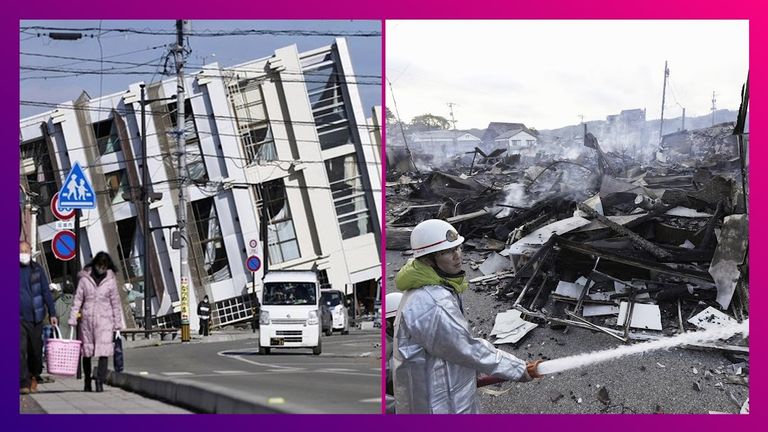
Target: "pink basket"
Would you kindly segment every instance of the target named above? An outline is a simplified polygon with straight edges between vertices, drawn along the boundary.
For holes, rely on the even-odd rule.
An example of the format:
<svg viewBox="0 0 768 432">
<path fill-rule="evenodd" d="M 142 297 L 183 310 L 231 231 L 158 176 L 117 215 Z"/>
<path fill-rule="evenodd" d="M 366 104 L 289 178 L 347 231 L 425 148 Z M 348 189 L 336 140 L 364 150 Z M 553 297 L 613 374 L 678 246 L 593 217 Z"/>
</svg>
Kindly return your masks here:
<svg viewBox="0 0 768 432">
<path fill-rule="evenodd" d="M 80 351 L 81 341 L 73 339 L 61 339 L 58 327 L 54 327 L 54 337 L 47 340 L 46 348 L 47 372 L 52 375 L 71 376 L 75 376 L 77 372 L 80 355 Z"/>
</svg>

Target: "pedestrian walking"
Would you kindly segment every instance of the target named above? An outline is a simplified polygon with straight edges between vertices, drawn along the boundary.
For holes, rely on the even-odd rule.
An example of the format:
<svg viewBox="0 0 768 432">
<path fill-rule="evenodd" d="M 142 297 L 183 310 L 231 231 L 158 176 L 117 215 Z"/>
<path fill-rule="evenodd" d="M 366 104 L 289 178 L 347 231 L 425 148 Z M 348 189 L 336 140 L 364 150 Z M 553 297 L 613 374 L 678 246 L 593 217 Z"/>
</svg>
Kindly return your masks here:
<svg viewBox="0 0 768 432">
<path fill-rule="evenodd" d="M 49 285 L 49 280 L 41 266 L 31 260 L 31 247 L 29 243 L 21 240 L 20 245 L 20 384 L 20 393 L 25 394 L 36 391 L 37 385 L 40 380 L 43 366 L 43 329 L 46 312 L 50 317 L 50 325 L 59 325 L 54 302 Z"/>
<path fill-rule="evenodd" d="M 117 270 L 110 256 L 105 252 L 99 252 L 87 266 L 78 274 L 79 280 L 69 318 L 69 324 L 73 326 L 77 325 L 78 313 L 81 317 L 79 337 L 82 342 L 83 367 L 85 382 L 84 391 L 92 391 L 91 379 L 92 371 L 92 357 L 98 357 L 98 364 L 95 388 L 97 392 L 102 392 L 107 373 L 108 357 L 113 356 L 115 335 L 124 327 L 124 319 L 117 284 L 116 274 Z"/>
<path fill-rule="evenodd" d="M 501 380 L 528 381 L 539 376 L 536 370 L 538 361 L 528 363 L 504 351 L 497 349 L 488 341 L 473 336 L 463 310 L 461 294 L 468 286 L 462 266 L 461 244 L 465 241 L 450 224 L 441 220 L 433 219 L 419 223 L 411 233 L 410 241 L 414 255 L 398 273 L 395 280 L 396 288 L 404 293 L 399 305 L 395 321 L 394 348 L 394 392 L 397 413 L 479 413 L 479 407 L 476 396 L 478 372 Z"/>
<path fill-rule="evenodd" d="M 200 335 L 207 336 L 209 335 L 210 311 L 211 309 L 208 296 L 206 294 L 202 301 L 198 305 L 197 312 L 199 319 L 199 326 L 200 324 L 199 333 Z"/>
</svg>

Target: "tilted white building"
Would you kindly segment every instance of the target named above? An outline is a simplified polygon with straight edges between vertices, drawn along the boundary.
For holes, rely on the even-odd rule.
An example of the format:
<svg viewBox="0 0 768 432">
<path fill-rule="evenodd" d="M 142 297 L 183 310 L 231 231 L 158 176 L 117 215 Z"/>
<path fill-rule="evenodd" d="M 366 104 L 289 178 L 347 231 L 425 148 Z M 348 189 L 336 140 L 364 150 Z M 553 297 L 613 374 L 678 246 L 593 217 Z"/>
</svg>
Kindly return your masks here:
<svg viewBox="0 0 768 432">
<path fill-rule="evenodd" d="M 373 113 L 363 108 L 345 39 L 337 39 L 330 45 L 300 54 L 295 45 L 276 50 L 273 55 L 232 67 L 207 64 L 202 72 L 186 76 L 185 130 L 187 163 L 191 326 L 197 328 L 196 304 L 206 293 L 214 305 L 213 325 L 224 325 L 250 319 L 254 276 L 245 266 L 247 256 L 268 257 L 268 269 L 315 269 L 325 285 L 342 290 L 372 313 L 380 277 L 381 203 L 380 146 L 366 120 Z M 54 259 L 50 244 L 58 228 L 48 205 L 75 160 L 80 163 L 97 192 L 98 209 L 83 211 L 80 234 L 82 267 L 99 251 L 108 251 L 118 264 L 120 281 L 133 290 L 124 292 L 126 305 L 133 304 L 138 315 L 142 314 L 143 221 L 135 203 L 124 199 L 141 186 L 140 83 L 135 83 L 126 91 L 92 100 L 85 92 L 77 100 L 57 105 L 54 110 L 21 120 L 21 188 L 37 211 L 36 223 L 27 224 L 22 236 L 32 240 L 54 282 L 62 282 L 74 273 L 74 266 Z M 149 262 L 153 288 L 152 311 L 159 326 L 179 325 L 179 251 L 172 248 L 172 232 L 177 222 L 178 191 L 177 150 L 173 133 L 176 120 L 174 100 L 153 102 L 147 106 L 147 163 L 153 191 L 164 195 L 150 206 L 151 250 Z M 176 94 L 175 78 L 146 86 L 147 99 L 162 99 Z M 261 218 L 266 208 L 268 249 L 265 255 Z M 260 292 L 264 267 L 255 276 L 255 290 Z"/>
</svg>

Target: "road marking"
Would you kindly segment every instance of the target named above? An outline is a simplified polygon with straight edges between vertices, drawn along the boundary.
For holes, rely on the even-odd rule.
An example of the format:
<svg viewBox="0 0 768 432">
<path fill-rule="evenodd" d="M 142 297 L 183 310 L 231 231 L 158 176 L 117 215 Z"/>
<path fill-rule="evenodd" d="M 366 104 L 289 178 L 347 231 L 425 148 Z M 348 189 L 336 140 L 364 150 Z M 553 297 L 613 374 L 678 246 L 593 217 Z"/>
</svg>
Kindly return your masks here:
<svg viewBox="0 0 768 432">
<path fill-rule="evenodd" d="M 363 399 L 358 402 L 365 403 L 381 403 L 381 398 L 380 397 L 378 398 Z"/>
<path fill-rule="evenodd" d="M 269 368 L 279 369 L 286 370 L 297 370 L 297 368 L 277 365 L 266 363 L 257 362 L 249 359 L 244 358 L 240 355 L 232 355 L 226 354 L 229 350 L 224 350 L 226 351 L 221 351 L 216 354 L 223 357 L 239 360 L 251 364 L 258 366 Z"/>
<path fill-rule="evenodd" d="M 164 375 L 169 376 L 184 376 L 195 375 L 191 372 L 163 372 L 160 374 Z"/>
<path fill-rule="evenodd" d="M 354 369 L 336 368 L 325 368 L 323 369 L 319 369 L 316 371 L 321 372 L 329 372 L 333 373 L 338 372 L 358 372 L 358 371 Z"/>
<path fill-rule="evenodd" d="M 214 370 L 213 372 L 217 374 L 225 374 L 223 375 L 230 374 L 245 374 L 248 372 L 237 370 Z"/>
</svg>

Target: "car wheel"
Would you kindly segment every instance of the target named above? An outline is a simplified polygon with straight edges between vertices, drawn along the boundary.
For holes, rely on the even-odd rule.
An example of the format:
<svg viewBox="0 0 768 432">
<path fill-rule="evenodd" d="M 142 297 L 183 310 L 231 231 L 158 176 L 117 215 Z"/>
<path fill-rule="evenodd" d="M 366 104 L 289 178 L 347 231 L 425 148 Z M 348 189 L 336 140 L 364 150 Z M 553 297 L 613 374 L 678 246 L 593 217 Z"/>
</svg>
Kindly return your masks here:
<svg viewBox="0 0 768 432">
<path fill-rule="evenodd" d="M 259 350 L 259 354 L 262 355 L 266 355 L 270 354 L 271 348 L 269 347 L 260 347 Z"/>
<path fill-rule="evenodd" d="M 324 331 L 325 336 L 331 336 L 332 334 L 332 328 L 329 328 Z"/>
<path fill-rule="evenodd" d="M 312 354 L 318 356 L 316 355 L 320 355 L 322 351 L 322 347 L 320 342 L 318 342 L 318 345 L 312 349 Z"/>
</svg>

